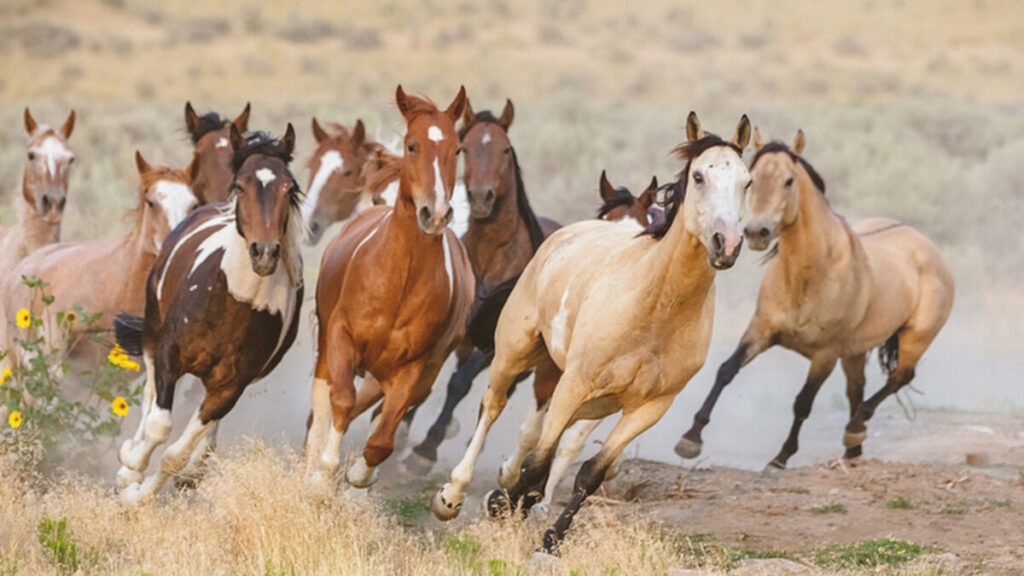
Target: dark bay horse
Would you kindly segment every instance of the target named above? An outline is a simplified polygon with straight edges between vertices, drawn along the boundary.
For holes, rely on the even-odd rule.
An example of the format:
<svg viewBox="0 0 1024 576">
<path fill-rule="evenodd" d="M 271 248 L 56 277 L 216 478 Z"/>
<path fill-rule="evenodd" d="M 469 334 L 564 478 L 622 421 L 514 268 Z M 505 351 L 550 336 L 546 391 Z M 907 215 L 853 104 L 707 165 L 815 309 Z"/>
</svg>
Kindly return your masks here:
<svg viewBox="0 0 1024 576">
<path fill-rule="evenodd" d="M 490 382 L 482 401 L 478 425 L 464 457 L 433 501 L 433 512 L 440 520 L 456 517 L 488 431 L 506 404 L 506 392 L 520 373 L 534 366 L 552 369 L 558 382 L 548 403 L 535 409 L 544 416 L 513 487 L 494 491 L 485 498 L 489 515 L 504 516 L 517 509 L 527 510 L 539 499 L 564 430 L 578 420 L 596 420 L 621 411 L 622 415 L 596 455 L 581 466 L 569 502 L 543 540 L 544 551 L 554 552 L 584 500 L 600 486 L 608 470 L 614 467 L 628 444 L 664 416 L 674 398 L 705 362 L 713 323 L 715 270 L 731 268 L 741 250 L 740 217 L 750 177 L 740 154 L 750 138 L 749 120 L 743 115 L 730 142 L 703 132 L 696 114 L 689 114 L 686 142 L 676 149 L 684 167 L 668 205 L 666 221 L 638 235 L 635 227 L 595 220 L 576 223 L 553 233 L 527 266 L 502 311 L 495 336 L 495 356 L 490 371 Z"/>
<path fill-rule="evenodd" d="M 558 223 L 535 215 L 529 203 L 516 154 L 508 135 L 514 116 L 514 105 L 507 99 L 502 115 L 498 118 L 488 111 L 474 112 L 468 100 L 459 134 L 464 162 L 466 189 L 470 206 L 469 226 L 463 239 L 477 279 L 475 313 L 470 326 L 470 336 L 457 351 L 458 368 L 449 381 L 444 406 L 422 442 L 414 448 L 407 462 L 410 468 L 421 472 L 428 471 L 436 461 L 438 447 L 445 437 L 458 403 L 467 395 L 476 376 L 488 367 L 493 357 L 493 332 L 503 304 L 516 280 L 545 238 L 560 227 Z"/>
<path fill-rule="evenodd" d="M 754 185 L 749 197 L 749 220 L 744 233 L 752 249 L 763 250 L 778 239 L 760 288 L 756 311 L 735 352 L 719 368 L 715 383 L 689 430 L 676 445 L 676 452 L 685 458 L 697 457 L 702 449 L 701 433 L 720 394 L 742 367 L 766 350 L 778 344 L 811 360 L 809 375 L 793 406 L 794 418 L 788 437 L 770 465 L 782 469 L 798 448 L 798 434 L 820 387 L 840 360 L 846 377 L 851 418 L 844 437 L 847 459 L 861 456 L 867 421 L 881 401 L 913 380 L 916 365 L 947 320 L 955 296 L 952 273 L 931 241 L 909 226 L 887 219 L 872 218 L 850 225 L 831 208 L 825 196 L 825 182 L 801 155 L 806 140 L 800 130 L 792 147 L 776 141 L 764 144 L 755 130 L 755 155 L 751 169 Z M 886 385 L 867 401 L 863 401 L 867 353 L 877 347 L 888 378 Z"/>
<path fill-rule="evenodd" d="M 399 85 L 395 100 L 406 122 L 405 153 L 391 169 L 399 174 L 399 195 L 395 206 L 374 206 L 357 215 L 328 246 L 323 255 L 317 288 L 318 350 L 312 393 L 313 414 L 306 445 L 309 474 L 315 478 L 338 468 L 340 440 L 353 419 L 384 396 L 363 453 L 347 471 L 349 485 L 366 488 L 375 480 L 374 470 L 394 451 L 394 435 L 407 410 L 425 400 L 443 363 L 463 338 L 474 293 L 474 278 L 465 248 L 448 225 L 454 215 L 450 202 L 455 182 L 459 139 L 454 127 L 466 102 L 464 87 L 446 110 L 440 110 L 428 100 L 407 95 Z M 370 375 L 357 394 L 353 381 L 357 371 Z"/>
<path fill-rule="evenodd" d="M 229 191 L 234 175 L 232 168 L 233 151 L 230 144 L 230 131 L 232 126 L 241 134 L 246 134 L 248 127 L 251 107 L 248 102 L 244 109 L 233 121 L 223 118 L 214 111 L 201 115 L 196 113 L 189 101 L 185 107 L 185 119 L 186 127 L 194 146 L 195 151 L 201 159 L 201 168 L 198 178 L 193 184 L 193 189 L 201 204 L 207 204 L 226 201 L 229 196 Z"/>
<path fill-rule="evenodd" d="M 303 194 L 288 168 L 296 139 L 291 124 L 279 141 L 259 132 L 244 139 L 232 124 L 230 131 L 234 176 L 230 185 L 231 203 L 201 206 L 167 237 L 148 280 L 145 318 L 121 315 L 114 321 L 118 343 L 129 353 L 143 356 L 147 374 L 142 419 L 135 437 L 124 442 L 118 454 L 122 467 L 118 474 L 124 502 L 132 504 L 152 498 L 167 479 L 182 473 L 200 475 L 203 457 L 211 450 L 218 423 L 233 407 L 247 386 L 272 371 L 295 340 L 303 291 L 300 246 L 302 231 L 299 209 Z M 153 450 L 167 440 L 171 431 L 171 412 L 176 382 L 187 373 L 201 379 L 206 395 L 179 439 L 168 448 L 156 472 L 143 480 Z"/>
</svg>

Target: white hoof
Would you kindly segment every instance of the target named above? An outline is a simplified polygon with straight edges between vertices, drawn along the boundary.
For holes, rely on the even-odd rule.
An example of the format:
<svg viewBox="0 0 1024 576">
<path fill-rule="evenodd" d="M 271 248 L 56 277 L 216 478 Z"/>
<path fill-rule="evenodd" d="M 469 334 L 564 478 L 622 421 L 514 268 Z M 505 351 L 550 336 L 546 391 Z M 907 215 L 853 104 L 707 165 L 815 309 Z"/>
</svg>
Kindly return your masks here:
<svg viewBox="0 0 1024 576">
<path fill-rule="evenodd" d="M 121 498 L 122 504 L 129 508 L 135 508 L 144 504 L 152 500 L 152 495 L 143 489 L 142 484 L 137 483 L 127 486 L 121 493 Z"/>
<path fill-rule="evenodd" d="M 117 478 L 118 488 L 122 491 L 134 484 L 139 484 L 143 481 L 144 477 L 142 473 L 122 465 L 117 474 Z"/>
<path fill-rule="evenodd" d="M 435 495 L 432 504 L 432 511 L 436 518 L 443 521 L 447 521 L 453 519 L 459 515 L 464 501 L 464 496 L 458 491 L 450 483 L 446 483 Z"/>
<path fill-rule="evenodd" d="M 377 469 L 368 467 L 364 458 L 360 456 L 349 468 L 346 473 L 346 480 L 352 486 L 358 488 L 367 488 L 376 482 L 377 478 Z"/>
<path fill-rule="evenodd" d="M 557 557 L 538 548 L 532 555 L 529 562 L 529 566 L 532 572 L 547 572 L 551 570 L 556 566 L 558 559 Z"/>
<path fill-rule="evenodd" d="M 509 488 L 516 484 L 519 478 L 520 472 L 519 467 L 514 467 L 511 460 L 506 460 L 500 465 L 499 472 L 498 483 L 503 488 Z"/>
<path fill-rule="evenodd" d="M 445 439 L 450 440 L 458 436 L 461 429 L 459 422 L 453 418 L 447 426 L 445 432 Z"/>
<path fill-rule="evenodd" d="M 345 493 L 348 498 L 359 501 L 365 501 L 369 499 L 370 486 L 364 487 L 358 487 L 351 485 L 346 488 Z"/>
<path fill-rule="evenodd" d="M 550 512 L 550 504 L 546 501 L 541 501 L 533 506 L 530 510 L 531 517 L 535 517 L 540 518 L 546 517 Z"/>
</svg>

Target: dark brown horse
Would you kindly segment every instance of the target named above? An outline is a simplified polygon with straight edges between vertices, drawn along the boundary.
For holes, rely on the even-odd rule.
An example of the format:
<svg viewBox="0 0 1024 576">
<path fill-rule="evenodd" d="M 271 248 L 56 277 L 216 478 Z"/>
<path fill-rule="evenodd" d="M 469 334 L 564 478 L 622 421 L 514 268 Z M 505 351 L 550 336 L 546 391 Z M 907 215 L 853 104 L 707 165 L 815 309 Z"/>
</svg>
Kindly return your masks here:
<svg viewBox="0 0 1024 576">
<path fill-rule="evenodd" d="M 664 220 L 664 211 L 653 206 L 659 188 L 657 179 L 655 175 L 646 190 L 638 197 L 634 197 L 630 190 L 624 187 L 614 187 L 607 179 L 606 172 L 602 171 L 599 184 L 599 190 L 603 203 L 598 212 L 598 218 L 607 221 L 618 221 L 629 220 L 638 224 L 641 230 L 656 222 Z"/>
<path fill-rule="evenodd" d="M 426 100 L 406 95 L 400 85 L 396 92 L 397 105 L 406 120 L 405 154 L 392 169 L 399 174 L 399 195 L 395 207 L 375 206 L 357 215 L 328 246 L 323 255 L 317 288 L 318 352 L 312 394 L 313 416 L 305 448 L 312 477 L 332 473 L 339 465 L 339 442 L 353 419 L 384 396 L 363 454 L 346 473 L 349 484 L 360 489 L 372 484 L 376 467 L 394 451 L 394 435 L 407 410 L 425 400 L 443 363 L 463 338 L 474 291 L 474 276 L 464 247 L 448 225 L 454 215 L 450 203 L 455 181 L 459 140 L 454 127 L 466 103 L 464 88 L 444 112 Z M 355 373 L 365 371 L 370 377 L 356 395 Z"/>
<path fill-rule="evenodd" d="M 530 206 L 516 154 L 507 134 L 515 116 L 513 104 L 508 99 L 499 118 L 488 111 L 475 113 L 467 100 L 460 136 L 465 169 L 465 183 L 470 206 L 470 222 L 463 239 L 477 279 L 476 312 L 471 322 L 469 336 L 457 352 L 458 368 L 449 381 L 444 407 L 422 442 L 414 448 L 407 463 L 414 471 L 428 471 L 437 458 L 437 449 L 446 436 L 455 408 L 468 393 L 476 376 L 488 366 L 493 356 L 493 332 L 504 301 L 518 277 L 545 238 L 560 227 L 557 222 L 535 216 Z"/>
<path fill-rule="evenodd" d="M 201 204 L 207 204 L 226 201 L 229 196 L 229 190 L 234 174 L 231 165 L 234 152 L 230 144 L 230 131 L 232 126 L 241 134 L 248 132 L 248 124 L 251 108 L 248 102 L 243 111 L 231 122 L 215 112 L 210 112 L 199 116 L 188 101 L 185 108 L 185 123 L 195 149 L 201 160 L 199 177 L 193 184 L 193 190 Z"/>
<path fill-rule="evenodd" d="M 232 124 L 230 131 L 234 176 L 230 185 L 231 203 L 200 207 L 167 237 L 148 280 L 145 317 L 119 316 L 115 322 L 118 343 L 128 352 L 143 355 L 147 376 L 142 419 L 135 437 L 125 441 L 118 453 L 122 467 L 118 474 L 124 502 L 132 504 L 152 498 L 167 479 L 183 472 L 198 474 L 215 437 L 218 422 L 231 410 L 249 383 L 270 373 L 295 340 L 302 297 L 301 226 L 299 209 L 303 195 L 288 168 L 296 137 L 290 123 L 283 138 L 274 141 L 261 132 L 244 139 Z M 187 373 L 201 379 L 207 394 L 178 441 L 168 448 L 156 472 L 142 481 L 151 453 L 170 437 L 172 404 L 176 382 Z"/>
</svg>

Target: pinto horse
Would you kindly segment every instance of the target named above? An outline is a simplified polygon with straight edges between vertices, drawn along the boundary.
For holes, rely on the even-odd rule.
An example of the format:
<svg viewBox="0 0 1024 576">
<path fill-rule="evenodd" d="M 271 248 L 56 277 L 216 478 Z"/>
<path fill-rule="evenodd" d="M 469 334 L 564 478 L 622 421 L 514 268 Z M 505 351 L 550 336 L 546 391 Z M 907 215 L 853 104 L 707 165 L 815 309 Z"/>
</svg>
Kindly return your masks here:
<svg viewBox="0 0 1024 576">
<path fill-rule="evenodd" d="M 185 107 L 185 119 L 186 127 L 194 146 L 195 151 L 201 159 L 201 167 L 198 178 L 193 184 L 193 189 L 201 204 L 207 204 L 226 201 L 229 197 L 229 192 L 233 177 L 232 160 L 234 153 L 230 144 L 230 131 L 232 126 L 241 134 L 247 133 L 251 107 L 248 102 L 243 111 L 232 121 L 223 118 L 215 112 L 209 112 L 200 116 L 193 108 L 189 101 Z"/>
<path fill-rule="evenodd" d="M 232 124 L 230 131 L 234 176 L 230 185 L 231 203 L 200 207 L 169 235 L 148 278 L 145 317 L 118 316 L 115 322 L 117 341 L 129 353 L 142 355 L 146 368 L 143 414 L 138 431 L 120 447 L 118 479 L 124 502 L 133 504 L 152 498 L 168 478 L 178 475 L 199 476 L 203 459 L 211 449 L 219 421 L 231 410 L 247 386 L 273 370 L 295 340 L 303 291 L 300 243 L 302 232 L 299 212 L 302 196 L 298 185 L 288 168 L 296 137 L 290 123 L 284 136 L 276 141 L 261 132 L 244 139 Z M 201 379 L 206 395 L 179 440 L 167 449 L 156 473 L 142 479 L 154 449 L 166 441 L 171 433 L 171 412 L 176 382 L 187 372 Z"/>
<path fill-rule="evenodd" d="M 496 349 L 476 431 L 464 457 L 434 499 L 433 511 L 440 520 L 458 515 L 472 470 L 488 431 L 506 404 L 506 391 L 518 374 L 533 366 L 546 366 L 560 376 L 549 402 L 535 411 L 543 414 L 539 435 L 511 488 L 492 491 L 485 499 L 490 515 L 505 515 L 520 507 L 525 512 L 539 499 L 563 431 L 577 420 L 598 420 L 621 410 L 622 415 L 596 455 L 581 466 L 569 503 L 544 538 L 544 550 L 553 553 L 585 498 L 596 490 L 629 442 L 658 421 L 705 360 L 713 324 L 715 270 L 731 268 L 741 250 L 740 215 L 750 177 L 740 155 L 750 136 L 750 123 L 744 115 L 731 142 L 703 132 L 696 114 L 689 114 L 686 142 L 676 149 L 684 167 L 668 205 L 666 221 L 638 235 L 635 227 L 595 220 L 576 223 L 555 233 L 544 243 L 515 286 L 500 317 L 495 337 Z"/>
<path fill-rule="evenodd" d="M 459 135 L 464 159 L 466 188 L 470 207 L 469 226 L 463 238 L 477 280 L 476 313 L 471 323 L 470 336 L 457 351 L 457 369 L 450 379 L 443 408 L 421 443 L 414 447 L 407 462 L 411 469 L 426 472 L 436 463 L 438 446 L 448 435 L 456 406 L 468 393 L 476 376 L 488 367 L 493 357 L 493 333 L 501 308 L 512 286 L 545 238 L 560 227 L 558 223 L 535 215 L 529 203 L 516 154 L 507 133 L 514 119 L 514 105 L 507 99 L 501 116 L 497 117 L 488 111 L 474 112 L 468 99 Z"/>
<path fill-rule="evenodd" d="M 0 277 L 5 277 L 13 267 L 26 256 L 42 246 L 59 241 L 62 216 L 65 204 L 71 165 L 76 157 L 67 143 L 75 126 L 76 115 L 73 109 L 59 130 L 38 124 L 26 106 L 24 113 L 24 127 L 29 137 L 27 155 L 22 181 L 22 202 L 16 201 L 17 225 L 0 229 Z"/>
<path fill-rule="evenodd" d="M 391 168 L 399 173 L 399 194 L 395 207 L 375 206 L 361 213 L 329 244 L 323 255 L 317 288 L 318 350 L 312 393 L 312 416 L 306 448 L 310 474 L 315 477 L 338 468 L 340 440 L 353 419 L 384 396 L 363 454 L 346 473 L 349 484 L 360 489 L 373 484 L 375 468 L 393 452 L 395 433 L 407 410 L 425 400 L 443 363 L 463 338 L 474 291 L 474 278 L 466 250 L 448 225 L 454 215 L 450 202 L 455 181 L 459 141 L 454 126 L 466 102 L 464 87 L 444 112 L 426 100 L 406 95 L 400 85 L 396 92 L 397 104 L 406 122 L 405 155 Z M 353 376 L 361 371 L 371 375 L 356 394 Z"/>
<path fill-rule="evenodd" d="M 764 144 L 755 130 L 754 145 L 757 151 L 751 169 L 754 185 L 749 197 L 750 218 L 744 233 L 752 249 L 764 250 L 777 238 L 760 290 L 756 311 L 735 352 L 720 366 L 713 389 L 675 449 L 684 459 L 699 456 L 702 446 L 701 433 L 723 388 L 731 382 L 741 367 L 775 344 L 794 351 L 811 360 L 809 375 L 794 404 L 794 420 L 787 438 L 771 465 L 782 469 L 798 448 L 798 434 L 820 387 L 840 360 L 846 377 L 851 418 L 844 437 L 846 459 L 861 456 L 866 424 L 880 402 L 913 380 L 916 364 L 943 326 L 952 308 L 954 289 L 952 274 L 934 244 L 913 228 L 890 219 L 872 218 L 850 225 L 828 205 L 824 181 L 801 155 L 806 140 L 801 130 L 791 147 L 777 141 Z M 863 402 L 867 354 L 876 347 L 888 378 L 885 387 Z"/>
<path fill-rule="evenodd" d="M 45 336 L 52 348 L 63 347 L 66 336 L 56 321 L 57 307 L 44 307 L 38 298 L 30 303 L 31 290 L 21 281 L 22 276 L 40 278 L 48 284 L 47 294 L 54 297 L 61 310 L 69 310 L 76 306 L 101 315 L 91 326 L 72 324 L 72 353 L 78 343 L 77 337 L 84 335 L 84 330 L 108 332 L 113 329 L 113 318 L 120 313 L 139 315 L 145 310 L 147 279 L 165 238 L 198 204 L 190 186 L 199 171 L 200 161 L 197 154 L 185 170 L 150 165 L 137 150 L 135 162 L 139 177 L 134 226 L 122 238 L 93 242 L 72 242 L 49 245 L 34 252 L 17 265 L 3 285 L 3 301 L 6 317 L 13 317 L 18 309 L 27 305 L 43 319 Z"/>
<path fill-rule="evenodd" d="M 329 124 L 331 131 L 324 129 L 314 116 L 312 120 L 312 130 L 317 146 L 307 164 L 310 171 L 310 179 L 302 211 L 303 220 L 308 231 L 307 242 L 312 245 L 320 241 L 323 233 L 331 224 L 349 219 L 360 207 L 361 201 L 371 202 L 373 194 L 367 194 L 366 181 L 388 161 L 386 148 L 368 138 L 362 120 L 358 120 L 351 131 L 338 124 Z"/>
<path fill-rule="evenodd" d="M 599 219 L 609 221 L 621 221 L 629 219 L 645 229 L 656 221 L 664 220 L 664 212 L 654 206 L 656 196 L 659 189 L 657 177 L 653 177 L 646 190 L 639 197 L 635 197 L 626 187 L 614 187 L 607 179 L 606 172 L 602 171 L 599 183 L 600 196 L 603 202 L 597 213 Z"/>
</svg>

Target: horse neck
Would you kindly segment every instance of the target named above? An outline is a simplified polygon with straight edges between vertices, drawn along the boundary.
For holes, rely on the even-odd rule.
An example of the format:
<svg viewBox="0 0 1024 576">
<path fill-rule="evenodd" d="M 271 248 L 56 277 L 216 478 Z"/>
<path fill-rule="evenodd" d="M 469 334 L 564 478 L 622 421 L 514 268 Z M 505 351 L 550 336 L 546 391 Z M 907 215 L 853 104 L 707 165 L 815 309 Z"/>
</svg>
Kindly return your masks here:
<svg viewBox="0 0 1024 576">
<path fill-rule="evenodd" d="M 60 237 L 60 222 L 54 223 L 48 223 L 38 213 L 33 206 L 22 198 L 20 202 L 17 202 L 18 209 L 18 229 L 21 241 L 25 248 L 27 254 L 42 246 L 58 242 Z"/>
<path fill-rule="evenodd" d="M 833 250 L 846 234 L 843 224 L 829 206 L 822 193 L 817 189 L 804 169 L 797 168 L 799 201 L 798 214 L 795 220 L 779 234 L 779 260 L 789 284 L 804 283 L 809 280 L 824 279 L 829 275 L 817 272 L 828 269 L 833 261 Z"/>
<path fill-rule="evenodd" d="M 715 272 L 709 262 L 706 249 L 697 237 L 686 231 L 686 212 L 689 208 L 687 197 L 667 233 L 659 240 L 653 254 L 654 268 L 665 271 L 660 283 L 659 300 L 671 307 L 692 304 L 696 301 L 688 296 L 706 294 L 714 280 Z"/>
<path fill-rule="evenodd" d="M 519 209 L 518 195 L 524 192 L 517 188 L 514 165 L 506 174 L 500 185 L 496 195 L 501 199 L 496 206 L 497 213 L 484 220 L 470 219 L 465 242 L 470 260 L 476 270 L 485 275 L 490 272 L 488 264 L 510 253 L 517 244 L 529 245 L 529 231 Z"/>
</svg>

